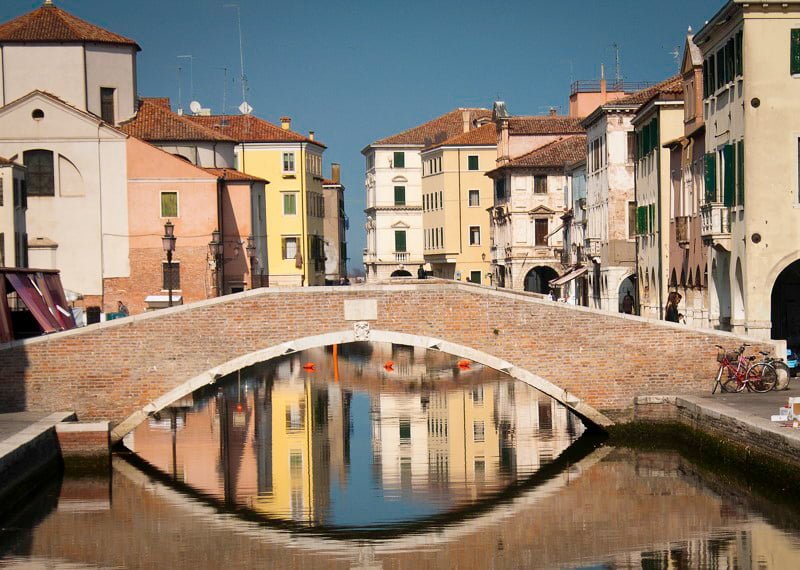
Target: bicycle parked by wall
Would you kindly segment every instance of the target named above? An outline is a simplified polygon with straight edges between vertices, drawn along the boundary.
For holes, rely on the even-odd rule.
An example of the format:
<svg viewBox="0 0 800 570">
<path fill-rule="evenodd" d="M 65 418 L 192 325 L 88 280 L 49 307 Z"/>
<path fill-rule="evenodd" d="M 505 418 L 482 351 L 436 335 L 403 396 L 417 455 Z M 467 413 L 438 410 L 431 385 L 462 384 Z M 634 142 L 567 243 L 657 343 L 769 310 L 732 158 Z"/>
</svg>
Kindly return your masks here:
<svg viewBox="0 0 800 570">
<path fill-rule="evenodd" d="M 746 387 L 748 391 L 761 393 L 768 392 L 774 388 L 778 380 L 774 365 L 764 360 L 755 363 L 756 356 L 744 356 L 745 348 L 750 345 L 742 344 L 736 351 L 726 351 L 723 346 L 715 345 L 719 350 L 717 357 L 719 365 L 712 393 L 713 395 L 719 386 L 722 392 L 731 393 L 742 392 Z"/>
<path fill-rule="evenodd" d="M 757 364 L 763 364 L 764 366 L 773 368 L 776 376 L 776 383 L 773 389 L 777 391 L 788 389 L 789 382 L 791 377 L 791 370 L 787 362 L 782 358 L 772 356 L 769 352 L 763 351 L 758 351 L 762 358 Z"/>
</svg>

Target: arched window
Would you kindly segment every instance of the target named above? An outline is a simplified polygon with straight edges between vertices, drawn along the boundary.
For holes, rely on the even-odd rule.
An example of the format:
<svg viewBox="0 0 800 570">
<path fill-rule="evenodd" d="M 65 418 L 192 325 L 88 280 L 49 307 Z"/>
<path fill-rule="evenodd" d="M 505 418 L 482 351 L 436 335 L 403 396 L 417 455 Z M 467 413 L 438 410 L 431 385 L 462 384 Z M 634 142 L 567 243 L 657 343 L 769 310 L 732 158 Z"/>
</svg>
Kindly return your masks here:
<svg viewBox="0 0 800 570">
<path fill-rule="evenodd" d="M 29 196 L 55 196 L 54 179 L 54 169 L 53 152 L 48 150 L 36 149 L 23 152 L 23 162 L 27 169 L 26 178 L 27 192 Z"/>
</svg>

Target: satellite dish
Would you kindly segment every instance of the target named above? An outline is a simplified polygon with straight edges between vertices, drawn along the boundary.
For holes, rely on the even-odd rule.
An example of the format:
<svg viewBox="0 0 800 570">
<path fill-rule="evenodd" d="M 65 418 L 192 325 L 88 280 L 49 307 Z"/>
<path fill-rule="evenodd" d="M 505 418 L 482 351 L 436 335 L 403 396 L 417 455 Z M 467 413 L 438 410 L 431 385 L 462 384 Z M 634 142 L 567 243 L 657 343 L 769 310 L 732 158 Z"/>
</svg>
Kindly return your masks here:
<svg viewBox="0 0 800 570">
<path fill-rule="evenodd" d="M 241 114 L 246 115 L 248 115 L 252 113 L 253 109 L 245 100 L 238 108 Z"/>
<path fill-rule="evenodd" d="M 192 112 L 193 113 L 197 114 L 198 113 L 202 110 L 202 106 L 200 102 L 196 101 L 192 101 L 189 106 L 189 107 Z"/>
</svg>

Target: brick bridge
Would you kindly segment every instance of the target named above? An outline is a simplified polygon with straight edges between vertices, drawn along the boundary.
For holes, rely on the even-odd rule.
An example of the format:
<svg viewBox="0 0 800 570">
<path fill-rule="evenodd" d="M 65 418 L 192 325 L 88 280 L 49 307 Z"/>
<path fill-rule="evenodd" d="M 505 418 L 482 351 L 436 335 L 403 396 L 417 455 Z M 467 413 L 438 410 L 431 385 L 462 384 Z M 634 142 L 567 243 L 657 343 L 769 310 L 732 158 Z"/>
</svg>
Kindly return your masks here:
<svg viewBox="0 0 800 570">
<path fill-rule="evenodd" d="M 111 420 L 114 440 L 121 438 L 147 416 L 197 388 L 245 366 L 307 348 L 364 340 L 400 343 L 440 350 L 496 368 L 545 392 L 596 425 L 606 426 L 629 418 L 634 396 L 695 393 L 710 390 L 716 368 L 714 343 L 733 348 L 746 339 L 722 332 L 690 329 L 685 326 L 565 305 L 530 295 L 453 282 L 408 280 L 405 284 L 291 289 L 260 289 L 0 346 L 0 412 L 75 410 L 80 420 Z M 757 347 L 772 350 L 770 342 L 748 340 Z"/>
</svg>

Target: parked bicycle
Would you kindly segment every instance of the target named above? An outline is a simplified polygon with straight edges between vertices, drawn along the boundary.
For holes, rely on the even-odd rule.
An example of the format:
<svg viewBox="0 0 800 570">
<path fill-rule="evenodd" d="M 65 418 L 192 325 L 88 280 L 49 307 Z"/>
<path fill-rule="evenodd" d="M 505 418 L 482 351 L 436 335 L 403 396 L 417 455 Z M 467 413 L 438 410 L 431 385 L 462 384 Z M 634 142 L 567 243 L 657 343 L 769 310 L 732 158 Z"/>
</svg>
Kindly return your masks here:
<svg viewBox="0 0 800 570">
<path fill-rule="evenodd" d="M 759 351 L 763 358 L 757 364 L 764 364 L 764 366 L 773 368 L 776 376 L 776 383 L 773 389 L 777 391 L 789 389 L 788 388 L 791 375 L 791 369 L 786 361 L 782 358 L 772 356 L 769 352 Z"/>
<path fill-rule="evenodd" d="M 712 392 L 713 395 L 719 385 L 722 392 L 732 393 L 741 392 L 746 388 L 750 391 L 761 393 L 768 392 L 774 388 L 778 380 L 774 365 L 764 360 L 755 363 L 757 356 L 744 356 L 745 348 L 750 345 L 742 344 L 737 351 L 726 351 L 723 346 L 715 345 L 719 350 L 717 357 L 719 367 Z"/>
</svg>

